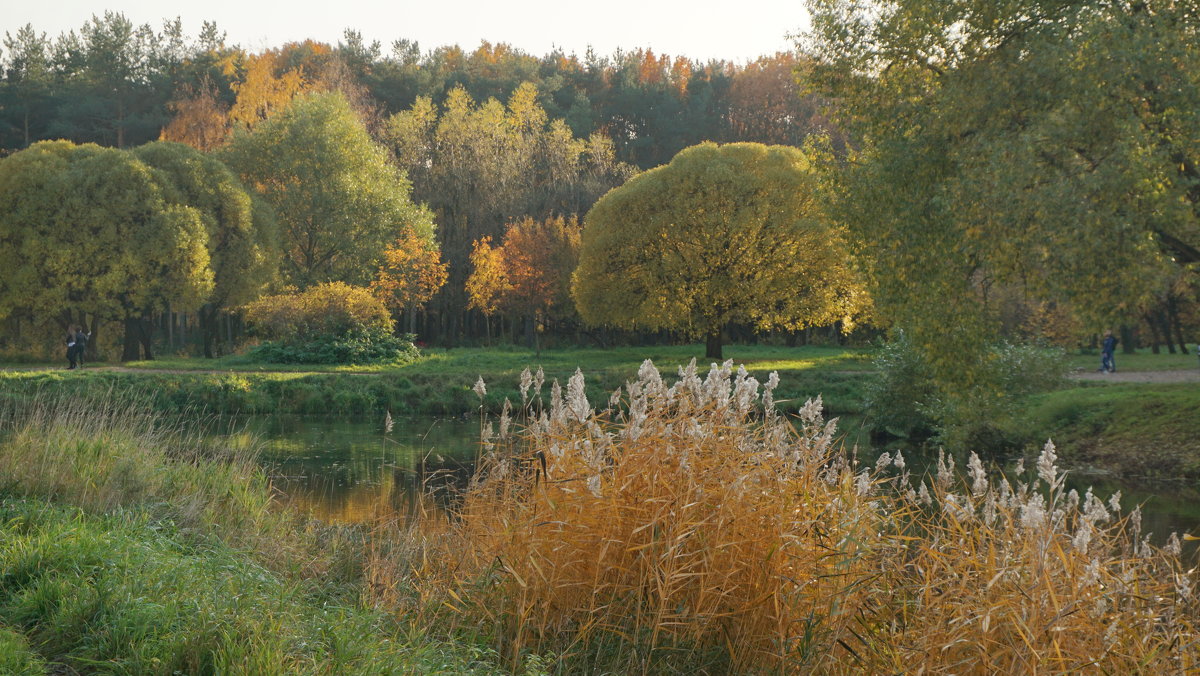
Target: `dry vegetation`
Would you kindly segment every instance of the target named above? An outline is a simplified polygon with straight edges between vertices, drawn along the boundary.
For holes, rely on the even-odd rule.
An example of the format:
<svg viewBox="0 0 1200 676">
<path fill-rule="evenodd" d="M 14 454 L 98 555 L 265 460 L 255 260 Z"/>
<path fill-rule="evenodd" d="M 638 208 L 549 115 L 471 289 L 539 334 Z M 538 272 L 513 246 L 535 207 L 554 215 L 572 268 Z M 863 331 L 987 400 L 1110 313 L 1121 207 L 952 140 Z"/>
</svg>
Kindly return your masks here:
<svg viewBox="0 0 1200 676">
<path fill-rule="evenodd" d="M 1190 672 L 1198 667 L 1195 582 L 1181 563 L 1177 540 L 1156 549 L 1141 535 L 1138 511 L 1122 516 L 1118 495 L 1106 500 L 1065 490 L 1052 445 L 1047 445 L 1033 471 L 990 477 L 974 455 L 964 479 L 944 460 L 933 478 L 912 478 L 902 456 L 881 456 L 873 466 L 860 466 L 834 445 L 834 421 L 822 421 L 820 400 L 805 403 L 795 424 L 774 412 L 774 375 L 765 385 L 727 363 L 701 378 L 692 365 L 670 386 L 647 361 L 638 377 L 597 413 L 585 398 L 582 374 L 570 379 L 565 395 L 554 382 L 548 406 L 541 406 L 541 378 L 522 374 L 520 424 L 505 415 L 484 430 L 485 460 L 452 520 L 426 527 L 407 547 L 376 551 L 371 577 L 383 599 L 412 601 L 426 619 L 491 635 L 514 667 L 528 654 L 557 654 L 572 672 L 669 673 L 751 673 L 802 670 L 825 673 L 1072 673 L 1092 668 L 1104 673 Z"/>
</svg>

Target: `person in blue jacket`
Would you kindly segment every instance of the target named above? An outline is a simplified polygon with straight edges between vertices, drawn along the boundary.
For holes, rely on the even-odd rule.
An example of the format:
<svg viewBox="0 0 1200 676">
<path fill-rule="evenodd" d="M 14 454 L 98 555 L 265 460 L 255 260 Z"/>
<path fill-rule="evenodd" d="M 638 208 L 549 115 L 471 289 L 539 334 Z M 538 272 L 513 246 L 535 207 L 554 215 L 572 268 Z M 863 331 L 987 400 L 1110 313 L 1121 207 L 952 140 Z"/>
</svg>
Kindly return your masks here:
<svg viewBox="0 0 1200 676">
<path fill-rule="evenodd" d="M 1104 333 L 1101 349 L 1102 362 L 1099 372 L 1116 373 L 1114 356 L 1115 348 L 1118 341 L 1110 329 Z"/>
</svg>

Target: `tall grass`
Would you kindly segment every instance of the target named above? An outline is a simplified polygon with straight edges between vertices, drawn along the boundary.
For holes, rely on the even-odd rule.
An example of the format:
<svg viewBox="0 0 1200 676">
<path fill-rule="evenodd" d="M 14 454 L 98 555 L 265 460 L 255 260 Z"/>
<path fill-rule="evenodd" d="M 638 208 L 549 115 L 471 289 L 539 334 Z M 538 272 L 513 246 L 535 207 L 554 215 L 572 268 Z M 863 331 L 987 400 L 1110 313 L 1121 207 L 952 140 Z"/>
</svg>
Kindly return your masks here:
<svg viewBox="0 0 1200 676">
<path fill-rule="evenodd" d="M 564 392 L 554 382 L 548 408 L 530 405 L 541 396 L 527 373 L 522 376 L 519 424 L 506 413 L 484 429 L 484 461 L 455 514 L 438 532 L 427 531 L 420 551 L 377 555 L 371 575 L 383 590 L 410 579 L 436 620 L 489 633 L 514 666 L 529 652 L 561 654 L 567 671 L 639 673 L 751 673 L 804 670 L 819 673 L 1073 673 L 1090 667 L 1110 673 L 1183 672 L 1198 668 L 1195 587 L 1173 544 L 1160 551 L 1141 538 L 1137 513 L 1117 519 L 1118 502 L 1065 491 L 1049 444 L 1032 476 L 990 477 L 974 455 L 964 484 L 946 461 L 930 480 L 911 478 L 900 454 L 862 467 L 834 444 L 835 421 L 823 422 L 818 399 L 803 406 L 794 424 L 775 412 L 775 375 L 763 384 L 727 363 L 700 377 L 692 364 L 668 385 L 649 362 L 601 411 L 594 413 L 579 372 Z"/>
<path fill-rule="evenodd" d="M 218 535 L 235 545 L 252 545 L 258 540 L 277 537 L 282 517 L 271 509 L 272 493 L 267 478 L 255 462 L 256 448 L 224 445 L 204 434 L 202 417 L 193 415 L 172 420 L 157 417 L 138 399 L 43 396 L 29 402 L 7 407 L 0 415 L 0 492 L 72 504 L 97 514 L 137 506 L 185 531 Z"/>
<path fill-rule="evenodd" d="M 230 448 L 204 441 L 190 422 L 163 424 L 137 403 L 44 398 L 28 408 L 9 409 L 0 420 L 0 673 L 211 674 L 292 674 L 495 673 L 494 655 L 478 646 L 433 638 L 423 631 L 407 631 L 389 615 L 363 605 L 363 532 L 313 524 L 274 503 L 270 484 L 253 461 L 253 449 Z"/>
</svg>

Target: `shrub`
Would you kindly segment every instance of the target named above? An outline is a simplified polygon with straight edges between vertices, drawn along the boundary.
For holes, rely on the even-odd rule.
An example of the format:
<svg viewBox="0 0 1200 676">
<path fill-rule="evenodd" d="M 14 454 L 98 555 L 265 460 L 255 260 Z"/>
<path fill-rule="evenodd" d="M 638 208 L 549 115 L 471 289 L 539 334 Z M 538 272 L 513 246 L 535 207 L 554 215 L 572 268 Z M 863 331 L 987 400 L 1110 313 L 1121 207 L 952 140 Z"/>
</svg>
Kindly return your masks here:
<svg viewBox="0 0 1200 676">
<path fill-rule="evenodd" d="M 264 297 L 245 306 L 246 318 L 256 332 L 270 339 L 287 341 L 316 334 L 342 335 L 354 332 L 377 330 L 390 332 L 395 325 L 385 305 L 366 289 L 339 282 L 332 282 L 315 286 L 303 292 Z"/>
<path fill-rule="evenodd" d="M 625 390 L 627 409 L 592 412 L 580 373 L 570 380 L 565 397 L 555 382 L 550 409 L 517 428 L 507 415 L 483 432 L 485 459 L 453 518 L 427 535 L 423 550 L 399 560 L 377 557 L 372 579 L 389 589 L 418 561 L 417 588 L 422 597 L 453 609 L 444 618 L 495 632 L 498 648 L 516 664 L 525 652 L 554 651 L 578 672 L 905 673 L 919 666 L 925 673 L 1075 673 L 1088 668 L 1107 673 L 1190 672 L 1199 667 L 1196 584 L 1181 564 L 1177 538 L 1161 551 L 1142 539 L 1138 511 L 1118 519 L 1119 502 L 1065 490 L 1052 445 L 1046 445 L 1032 476 L 990 478 L 973 453 L 966 484 L 944 459 L 930 481 L 912 479 L 901 456 L 884 455 L 871 467 L 861 467 L 831 446 L 836 423 L 822 421 L 819 400 L 806 403 L 795 427 L 773 410 L 774 376 L 759 395 L 759 382 L 726 364 L 701 379 L 691 366 L 669 387 L 648 362 Z"/>
<path fill-rule="evenodd" d="M 394 323 L 384 303 L 366 289 L 336 282 L 316 286 L 303 292 L 265 297 L 245 307 L 247 320 L 258 334 L 271 340 L 252 348 L 249 354 L 251 358 L 270 363 L 355 364 L 410 361 L 418 356 L 412 335 L 393 336 Z"/>
<path fill-rule="evenodd" d="M 420 353 L 413 344 L 413 334 L 398 336 L 378 330 L 365 331 L 356 331 L 340 335 L 326 334 L 316 334 L 303 339 L 298 337 L 292 340 L 262 343 L 246 353 L 249 358 L 260 362 L 283 364 L 358 364 L 381 363 L 406 363 L 416 360 Z"/>
<path fill-rule="evenodd" d="M 1062 383 L 1068 366 L 1061 348 L 1000 342 L 989 350 L 990 359 L 981 380 L 969 388 L 950 393 L 939 390 L 932 376 L 932 370 L 919 352 L 912 347 L 904 335 L 900 334 L 896 339 L 881 346 L 875 362 L 876 375 L 865 388 L 864 404 L 868 415 L 868 426 L 877 433 L 918 440 L 937 435 L 941 441 L 954 447 L 985 451 L 995 451 L 1021 444 L 1004 432 L 1021 398 L 1034 393 L 1053 389 Z"/>
</svg>

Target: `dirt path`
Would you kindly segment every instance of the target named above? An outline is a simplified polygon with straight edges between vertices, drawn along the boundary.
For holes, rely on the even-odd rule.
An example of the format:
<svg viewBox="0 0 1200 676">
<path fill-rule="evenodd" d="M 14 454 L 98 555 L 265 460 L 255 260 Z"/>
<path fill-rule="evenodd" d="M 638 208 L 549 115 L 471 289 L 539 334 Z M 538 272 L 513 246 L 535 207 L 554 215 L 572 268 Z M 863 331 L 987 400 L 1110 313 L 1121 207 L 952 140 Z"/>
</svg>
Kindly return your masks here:
<svg viewBox="0 0 1200 676">
<path fill-rule="evenodd" d="M 1118 371 L 1114 373 L 1104 373 L 1092 371 L 1080 371 L 1071 374 L 1067 377 L 1076 380 L 1123 383 L 1175 383 L 1200 382 L 1200 368 L 1191 370 L 1153 371 Z"/>
</svg>

